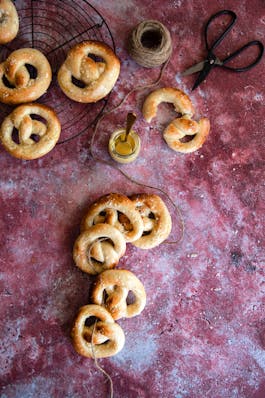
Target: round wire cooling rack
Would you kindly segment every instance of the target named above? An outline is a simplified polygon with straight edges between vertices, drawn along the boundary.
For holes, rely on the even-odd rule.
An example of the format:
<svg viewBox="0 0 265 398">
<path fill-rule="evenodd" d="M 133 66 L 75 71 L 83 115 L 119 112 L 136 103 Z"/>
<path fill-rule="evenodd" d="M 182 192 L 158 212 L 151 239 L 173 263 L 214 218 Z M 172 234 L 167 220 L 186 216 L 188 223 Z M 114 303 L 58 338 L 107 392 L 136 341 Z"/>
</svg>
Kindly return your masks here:
<svg viewBox="0 0 265 398">
<path fill-rule="evenodd" d="M 20 48 L 31 47 L 39 50 L 46 56 L 50 63 L 52 69 L 53 75 L 52 83 L 47 91 L 37 102 L 52 107 L 57 114 L 61 122 L 62 128 L 61 138 L 58 144 L 66 142 L 84 133 L 101 115 L 108 101 L 107 97 L 96 103 L 82 104 L 71 100 L 63 94 L 57 82 L 57 73 L 60 66 L 64 61 L 69 50 L 76 44 L 86 40 L 97 40 L 107 43 L 115 52 L 115 43 L 109 27 L 102 15 L 86 0 L 16 0 L 14 1 L 19 17 L 19 32 L 16 38 L 10 43 L 1 47 L 0 54 L 0 62 L 3 62 L 11 52 Z M 0 103 L 0 112 L 1 116 L 5 117 L 12 111 L 13 107 Z"/>
</svg>

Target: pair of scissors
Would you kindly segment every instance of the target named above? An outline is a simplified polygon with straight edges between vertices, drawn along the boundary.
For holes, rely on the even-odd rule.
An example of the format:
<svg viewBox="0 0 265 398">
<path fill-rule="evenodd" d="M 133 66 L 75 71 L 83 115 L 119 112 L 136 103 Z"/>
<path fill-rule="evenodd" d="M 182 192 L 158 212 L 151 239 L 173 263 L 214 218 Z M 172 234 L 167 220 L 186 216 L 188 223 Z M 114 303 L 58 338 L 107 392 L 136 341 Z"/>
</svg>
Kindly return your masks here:
<svg viewBox="0 0 265 398">
<path fill-rule="evenodd" d="M 225 59 L 221 60 L 215 55 L 214 51 L 219 45 L 230 31 L 234 25 L 237 19 L 237 15 L 233 11 L 227 10 L 222 10 L 211 16 L 207 23 L 205 27 L 204 34 L 205 41 L 207 52 L 207 56 L 205 60 L 196 64 L 184 71 L 181 75 L 186 76 L 198 72 L 200 72 L 193 86 L 192 90 L 196 89 L 205 79 L 211 70 L 215 67 L 219 67 L 234 71 L 235 72 L 241 72 L 249 70 L 255 66 L 261 60 L 264 50 L 264 46 L 260 41 L 256 40 L 251 41 L 246 44 L 227 57 Z M 223 32 L 214 42 L 210 47 L 209 43 L 208 38 L 208 33 L 209 27 L 213 20 L 223 15 L 227 15 L 231 16 L 231 20 L 228 26 Z M 258 54 L 255 60 L 248 65 L 241 67 L 235 67 L 229 66 L 226 64 L 248 48 L 253 46 L 258 46 Z"/>
</svg>

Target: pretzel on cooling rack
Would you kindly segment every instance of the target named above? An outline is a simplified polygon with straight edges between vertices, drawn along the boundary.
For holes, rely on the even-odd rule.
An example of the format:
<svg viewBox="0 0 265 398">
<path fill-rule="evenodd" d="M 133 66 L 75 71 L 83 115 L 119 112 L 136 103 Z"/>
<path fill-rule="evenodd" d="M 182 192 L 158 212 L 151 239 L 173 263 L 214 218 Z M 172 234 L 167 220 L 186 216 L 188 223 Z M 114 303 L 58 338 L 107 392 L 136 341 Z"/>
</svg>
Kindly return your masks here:
<svg viewBox="0 0 265 398">
<path fill-rule="evenodd" d="M 16 36 L 18 32 L 19 26 L 19 21 L 17 12 L 15 7 L 12 1 L 10 0 L 1 0 L 0 3 L 0 44 L 5 44 L 13 40 Z"/>
<path fill-rule="evenodd" d="M 110 313 L 104 308 L 100 306 L 92 304 L 90 304 L 80 308 L 74 323 L 71 334 L 74 347 L 79 354 L 86 357 L 103 358 L 109 357 L 115 355 L 123 348 L 125 341 L 125 336 L 121 327 L 116 323 L 114 321 Z M 90 317 L 92 323 L 90 326 L 86 326 L 86 322 L 88 322 Z M 95 322 L 94 317 L 98 320 Z"/>
<path fill-rule="evenodd" d="M 202 146 L 206 139 L 209 133 L 210 129 L 210 121 L 206 118 L 202 118 L 197 122 L 185 117 L 174 119 L 167 127 L 164 131 L 163 136 L 169 147 L 175 151 L 185 153 L 189 153 L 193 152 L 197 150 Z M 180 141 L 186 136 L 190 136 L 193 138 L 186 142 Z"/>
<path fill-rule="evenodd" d="M 98 276 L 93 289 L 91 298 L 93 303 L 104 306 L 111 314 L 114 320 L 116 320 L 122 317 L 127 317 L 127 318 L 135 316 L 141 313 L 145 306 L 146 302 L 146 295 L 144 287 L 140 281 L 132 272 L 125 270 L 107 270 L 98 275 Z M 129 291 L 134 295 L 134 301 L 128 304 L 127 302 Z"/>
<path fill-rule="evenodd" d="M 210 121 L 206 118 L 202 118 L 197 122 L 191 119 L 194 113 L 194 108 L 190 99 L 185 93 L 178 89 L 170 87 L 158 89 L 149 94 L 143 105 L 143 115 L 147 122 L 150 122 L 156 116 L 158 107 L 161 102 L 166 102 L 171 103 L 174 105 L 176 112 L 180 113 L 181 117 L 175 119 L 168 125 L 163 134 L 164 139 L 170 148 L 178 152 L 187 153 L 194 152 L 202 146 L 208 136 L 210 128 Z M 190 140 L 183 143 L 183 137 L 189 136 Z"/>
<path fill-rule="evenodd" d="M 161 243 L 168 237 L 171 231 L 172 224 L 171 217 L 167 208 L 165 204 L 161 198 L 157 195 L 153 194 L 135 194 L 130 197 L 135 206 L 136 210 L 138 210 L 143 220 L 144 225 L 144 229 L 142 237 L 131 243 L 140 248 L 145 249 L 149 249 L 159 245 Z"/>
<path fill-rule="evenodd" d="M 105 97 L 113 88 L 118 78 L 120 70 L 120 61 L 110 47 L 104 43 L 90 40 L 80 43 L 73 47 L 69 52 L 65 61 L 60 68 L 58 74 L 58 82 L 63 92 L 71 99 L 78 102 L 87 103 L 95 102 Z M 92 56 L 100 58 L 99 62 L 95 61 Z M 78 84 L 74 83 L 73 78 L 77 80 Z"/>
<path fill-rule="evenodd" d="M 126 242 L 121 232 L 120 232 L 114 227 L 108 224 L 101 224 L 101 223 L 92 226 L 81 233 L 75 242 L 73 252 L 73 257 L 76 264 L 83 271 L 93 275 L 97 274 L 106 269 L 112 268 L 116 266 L 120 258 L 126 252 Z"/>
<path fill-rule="evenodd" d="M 13 112 L 6 117 L 3 122 L 0 129 L 0 140 L 7 151 L 12 155 L 17 158 L 29 160 L 38 158 L 46 154 L 52 150 L 59 138 L 61 130 L 60 122 L 55 112 L 51 108 L 41 104 L 32 103 L 21 105 L 14 109 Z M 18 134 L 15 140 L 14 133 L 16 129 Z"/>
<path fill-rule="evenodd" d="M 50 65 L 46 57 L 41 52 L 36 49 L 28 48 L 23 48 L 12 52 L 4 62 L 0 64 L 0 102 L 11 104 L 19 104 L 34 101 L 44 94 L 47 90 L 51 82 L 52 77 L 52 73 Z"/>
<path fill-rule="evenodd" d="M 135 208 L 133 204 L 127 196 L 116 193 L 110 193 L 110 194 L 103 196 L 91 205 L 81 223 L 81 230 L 86 230 L 94 224 L 101 223 L 107 223 L 115 227 L 122 232 L 127 242 L 131 242 L 141 237 L 143 232 L 143 222 L 139 212 Z"/>
</svg>

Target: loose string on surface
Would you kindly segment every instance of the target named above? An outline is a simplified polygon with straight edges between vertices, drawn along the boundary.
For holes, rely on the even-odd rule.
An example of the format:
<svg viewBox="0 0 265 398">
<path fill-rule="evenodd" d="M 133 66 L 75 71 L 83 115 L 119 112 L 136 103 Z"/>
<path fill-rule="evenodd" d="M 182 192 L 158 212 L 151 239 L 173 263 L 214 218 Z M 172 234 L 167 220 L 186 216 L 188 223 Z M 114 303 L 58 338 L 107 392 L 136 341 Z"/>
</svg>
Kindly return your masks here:
<svg viewBox="0 0 265 398">
<path fill-rule="evenodd" d="M 139 186 L 140 186 L 156 190 L 162 193 L 168 200 L 172 205 L 176 211 L 178 215 L 180 220 L 181 230 L 181 234 L 180 238 L 174 241 L 166 241 L 161 244 L 177 244 L 181 242 L 184 236 L 184 232 L 185 228 L 184 221 L 183 217 L 179 208 L 174 202 L 171 198 L 168 193 L 161 189 L 162 188 L 152 186 L 138 181 L 129 175 L 124 171 L 110 162 L 98 157 L 94 152 L 94 144 L 96 135 L 100 124 L 103 119 L 108 115 L 118 110 L 126 101 L 131 94 L 135 92 L 150 88 L 160 83 L 164 72 L 169 62 L 169 58 L 162 66 L 158 78 L 153 82 L 149 84 L 142 86 L 136 87 L 127 93 L 120 103 L 113 108 L 104 112 L 97 121 L 93 132 L 89 146 L 89 150 L 92 158 L 95 162 L 99 162 L 115 169 L 116 170 L 131 182 Z"/>
<path fill-rule="evenodd" d="M 93 326 L 91 338 L 91 348 L 94 361 L 96 368 L 105 375 L 108 380 L 110 384 L 110 398 L 113 398 L 114 394 L 113 381 L 111 377 L 99 364 L 95 355 L 93 340 L 93 336 L 95 331 L 97 320 L 96 320 Z"/>
<path fill-rule="evenodd" d="M 154 20 L 147 20 L 138 24 L 132 31 L 129 37 L 128 42 L 128 51 L 131 57 L 139 64 L 145 67 L 151 68 L 155 67 L 160 66 L 169 59 L 172 51 L 172 45 L 170 33 L 164 25 L 158 21 Z"/>
</svg>

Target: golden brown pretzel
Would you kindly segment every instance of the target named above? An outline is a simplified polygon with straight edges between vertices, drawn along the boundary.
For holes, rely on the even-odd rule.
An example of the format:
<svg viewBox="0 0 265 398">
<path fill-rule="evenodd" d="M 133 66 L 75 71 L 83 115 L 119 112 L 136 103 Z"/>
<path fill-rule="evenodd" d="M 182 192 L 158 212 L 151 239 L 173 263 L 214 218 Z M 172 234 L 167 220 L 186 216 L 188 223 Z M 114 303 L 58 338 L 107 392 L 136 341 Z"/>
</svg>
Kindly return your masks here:
<svg viewBox="0 0 265 398">
<path fill-rule="evenodd" d="M 197 122 L 185 117 L 174 119 L 167 127 L 164 131 L 163 136 L 169 147 L 174 150 L 180 152 L 185 153 L 189 153 L 193 152 L 197 150 L 202 146 L 206 139 L 209 133 L 210 129 L 210 121 L 206 118 L 202 118 Z M 181 139 L 186 136 L 194 136 L 190 141 L 186 142 L 181 142 Z"/>
<path fill-rule="evenodd" d="M 178 152 L 187 153 L 195 151 L 201 147 L 209 134 L 210 126 L 210 121 L 206 118 L 202 118 L 198 122 L 191 120 L 194 113 L 194 109 L 191 100 L 185 93 L 180 90 L 175 88 L 168 87 L 158 89 L 149 94 L 143 105 L 143 115 L 147 122 L 150 122 L 156 115 L 158 107 L 161 102 L 168 102 L 174 104 L 176 112 L 180 113 L 181 117 L 175 119 L 168 125 L 163 134 L 165 140 L 170 148 Z M 180 141 L 186 136 L 194 136 L 190 141 L 186 142 Z"/>
<path fill-rule="evenodd" d="M 16 36 L 18 32 L 19 26 L 19 21 L 17 12 L 15 7 L 12 1 L 10 0 L 0 0 L 0 44 L 5 44 L 13 40 Z"/>
<path fill-rule="evenodd" d="M 116 320 L 122 317 L 132 317 L 141 313 L 145 306 L 146 302 L 146 295 L 144 287 L 140 281 L 132 272 L 125 270 L 107 270 L 98 275 L 92 294 L 92 301 L 96 304 L 104 306 L 111 314 L 114 320 Z M 130 291 L 133 293 L 135 299 L 133 303 L 127 305 L 127 298 Z"/>
<path fill-rule="evenodd" d="M 136 194 L 130 197 L 136 208 L 139 211 L 144 223 L 144 231 L 142 237 L 132 243 L 136 246 L 143 249 L 149 249 L 159 245 L 161 243 L 168 237 L 171 231 L 172 224 L 171 217 L 167 208 L 165 204 L 159 196 L 154 194 Z"/>
<path fill-rule="evenodd" d="M 125 253 L 126 247 L 126 242 L 121 232 L 120 232 L 114 227 L 108 224 L 101 224 L 101 223 L 92 226 L 80 234 L 74 244 L 73 257 L 75 262 L 78 267 L 85 272 L 94 275 L 99 273 L 106 269 L 112 268 L 116 266 L 121 256 Z"/>
<path fill-rule="evenodd" d="M 190 99 L 185 93 L 178 89 L 170 87 L 165 88 L 160 88 L 155 90 L 148 95 L 144 102 L 142 111 L 145 119 L 149 124 L 154 117 L 155 117 L 157 113 L 158 107 L 162 102 L 172 103 L 174 105 L 176 112 L 180 113 L 183 115 L 189 115 L 191 118 L 194 113 L 194 108 Z"/>
<path fill-rule="evenodd" d="M 6 117 L 3 122 L 0 129 L 0 139 L 5 149 L 12 155 L 17 158 L 30 160 L 38 158 L 48 153 L 54 147 L 60 136 L 61 126 L 58 117 L 52 109 L 44 105 L 31 103 L 32 104 L 27 104 L 21 105 L 14 109 L 13 112 Z M 16 128 L 18 132 L 18 143 L 13 138 L 13 132 Z M 36 116 L 42 119 L 40 120 L 35 120 Z M 43 122 L 45 118 L 46 124 Z"/>
<path fill-rule="evenodd" d="M 109 312 L 101 306 L 90 304 L 80 308 L 74 323 L 71 334 L 74 347 L 79 354 L 87 357 L 104 358 L 112 356 L 118 353 L 123 348 L 125 341 L 125 336 L 122 329 L 113 319 Z M 91 326 L 86 326 L 86 322 L 89 318 L 93 318 L 95 317 L 98 319 L 96 323 L 94 322 Z"/>
<path fill-rule="evenodd" d="M 19 104 L 34 101 L 44 94 L 47 90 L 51 82 L 52 74 L 50 65 L 46 57 L 38 50 L 30 48 L 23 48 L 12 52 L 9 56 L 0 66 L 0 102 L 11 104 Z M 35 68 L 36 76 L 32 77 L 29 68 Z"/>
<path fill-rule="evenodd" d="M 65 61 L 60 68 L 58 74 L 58 81 L 62 90 L 68 97 L 77 102 L 88 103 L 95 102 L 105 97 L 113 88 L 118 78 L 120 70 L 120 61 L 110 47 L 103 43 L 96 41 L 85 41 L 74 46 L 69 52 Z M 96 62 L 88 55 L 93 55 L 100 58 L 105 62 Z M 82 83 L 83 87 L 79 87 L 73 83 L 73 77 Z"/>
<path fill-rule="evenodd" d="M 139 212 L 136 211 L 134 205 L 127 196 L 115 193 L 111 193 L 100 198 L 90 206 L 87 213 L 82 221 L 81 230 L 85 230 L 97 223 L 107 223 L 114 226 L 122 232 L 127 242 L 131 242 L 141 237 L 143 232 L 143 222 Z"/>
</svg>

